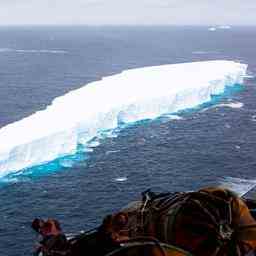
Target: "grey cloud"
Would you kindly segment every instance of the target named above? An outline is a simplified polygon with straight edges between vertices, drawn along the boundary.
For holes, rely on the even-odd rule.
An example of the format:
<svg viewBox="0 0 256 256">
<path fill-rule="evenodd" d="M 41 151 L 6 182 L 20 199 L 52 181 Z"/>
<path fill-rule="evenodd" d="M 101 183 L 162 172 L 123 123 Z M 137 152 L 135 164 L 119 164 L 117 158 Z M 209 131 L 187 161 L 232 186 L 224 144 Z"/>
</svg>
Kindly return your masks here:
<svg viewBox="0 0 256 256">
<path fill-rule="evenodd" d="M 0 25 L 9 24 L 86 24 L 91 25 L 112 24 L 117 25 L 122 24 L 141 25 L 176 24 L 180 25 L 189 24 L 198 24 L 202 25 L 213 24 L 221 24 L 256 25 L 256 17 L 255 13 L 256 7 L 256 0 L 160 0 L 67 0 L 0 0 Z"/>
</svg>

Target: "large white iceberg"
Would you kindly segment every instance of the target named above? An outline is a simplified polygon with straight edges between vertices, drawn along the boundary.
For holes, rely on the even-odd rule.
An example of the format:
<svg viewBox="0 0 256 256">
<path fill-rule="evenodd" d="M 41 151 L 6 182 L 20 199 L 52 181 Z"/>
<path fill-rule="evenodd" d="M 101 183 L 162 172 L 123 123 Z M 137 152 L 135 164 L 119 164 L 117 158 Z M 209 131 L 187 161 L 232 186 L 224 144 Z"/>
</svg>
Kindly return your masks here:
<svg viewBox="0 0 256 256">
<path fill-rule="evenodd" d="M 74 90 L 61 97 L 57 97 L 45 110 L 39 111 L 28 117 L 8 125 L 0 129 L 0 177 L 21 169 L 47 162 L 66 155 L 75 153 L 78 144 L 85 144 L 103 130 L 116 128 L 121 123 L 133 122 L 144 119 L 151 119 L 166 113 L 172 113 L 181 110 L 194 107 L 210 100 L 211 95 L 223 93 L 226 86 L 231 86 L 238 83 L 242 83 L 243 78 L 246 73 L 247 65 L 231 61 L 217 60 L 215 61 L 199 62 L 148 67 L 127 70 L 115 75 L 103 78 L 102 80 L 90 83 L 80 89 Z"/>
</svg>

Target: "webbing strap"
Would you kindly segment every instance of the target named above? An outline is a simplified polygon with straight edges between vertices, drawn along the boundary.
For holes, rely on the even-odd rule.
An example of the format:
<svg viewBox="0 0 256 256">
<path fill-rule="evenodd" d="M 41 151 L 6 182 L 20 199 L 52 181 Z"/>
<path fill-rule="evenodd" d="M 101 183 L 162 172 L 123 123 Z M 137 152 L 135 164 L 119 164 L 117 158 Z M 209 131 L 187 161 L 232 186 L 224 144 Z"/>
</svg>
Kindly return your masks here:
<svg viewBox="0 0 256 256">
<path fill-rule="evenodd" d="M 256 224 L 251 224 L 247 225 L 244 225 L 237 228 L 236 235 L 239 239 L 239 240 L 250 241 L 255 241 L 256 243 Z"/>
</svg>

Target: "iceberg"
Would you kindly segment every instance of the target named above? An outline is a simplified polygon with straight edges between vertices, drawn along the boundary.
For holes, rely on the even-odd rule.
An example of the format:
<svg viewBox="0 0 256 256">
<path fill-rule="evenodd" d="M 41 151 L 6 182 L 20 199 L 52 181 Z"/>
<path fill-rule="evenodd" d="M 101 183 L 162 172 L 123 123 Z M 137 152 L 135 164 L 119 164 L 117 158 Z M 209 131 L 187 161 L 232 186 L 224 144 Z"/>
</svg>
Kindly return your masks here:
<svg viewBox="0 0 256 256">
<path fill-rule="evenodd" d="M 211 27 L 207 29 L 210 31 L 216 31 L 216 28 L 215 27 Z"/>
<path fill-rule="evenodd" d="M 217 28 L 221 29 L 225 29 L 223 30 L 231 29 L 231 26 L 227 25 L 222 25 Z"/>
<path fill-rule="evenodd" d="M 211 31 L 216 31 L 217 29 L 220 30 L 218 29 L 223 30 L 227 30 L 231 29 L 231 26 L 227 25 L 219 25 L 221 26 L 213 27 L 209 27 L 208 30 Z"/>
<path fill-rule="evenodd" d="M 102 132 L 116 128 L 120 125 L 146 119 L 152 119 L 167 113 L 171 113 L 190 108 L 211 100 L 211 95 L 224 93 L 225 87 L 243 83 L 243 78 L 246 74 L 247 65 L 232 61 L 218 60 L 214 61 L 207 61 L 177 64 L 172 64 L 126 70 L 122 72 L 88 84 L 79 89 L 71 91 L 63 96 L 55 98 L 45 110 L 37 112 L 21 120 L 5 126 L 0 129 L 0 177 L 30 167 L 45 163 L 67 155 L 75 154 L 79 145 L 85 145 Z"/>
</svg>

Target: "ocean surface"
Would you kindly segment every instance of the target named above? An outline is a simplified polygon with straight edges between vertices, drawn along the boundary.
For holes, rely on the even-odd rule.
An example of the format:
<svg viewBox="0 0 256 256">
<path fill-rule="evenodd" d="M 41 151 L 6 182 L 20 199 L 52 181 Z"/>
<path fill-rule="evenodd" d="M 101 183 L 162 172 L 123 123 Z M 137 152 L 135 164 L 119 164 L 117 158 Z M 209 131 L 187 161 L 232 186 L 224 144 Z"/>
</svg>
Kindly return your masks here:
<svg viewBox="0 0 256 256">
<path fill-rule="evenodd" d="M 39 110 L 45 109 L 53 99 L 88 83 L 130 68 L 197 61 L 222 59 L 239 61 L 248 65 L 248 76 L 242 85 L 238 85 L 200 107 L 180 113 L 179 118 L 167 116 L 135 123 L 119 131 L 117 135 L 107 137 L 97 143 L 74 164 L 70 164 L 69 159 L 62 159 L 12 176 L 0 181 L 0 255 L 13 256 L 32 255 L 35 235 L 29 226 L 34 217 L 56 217 L 61 223 L 65 232 L 70 233 L 89 229 L 99 225 L 105 215 L 117 210 L 132 200 L 140 198 L 140 193 L 149 188 L 156 191 L 173 191 L 194 190 L 204 186 L 225 184 L 241 194 L 256 184 L 256 80 L 254 76 L 256 72 L 256 27 L 235 27 L 210 31 L 205 27 L 0 27 L 0 127 L 19 120 Z"/>
</svg>

